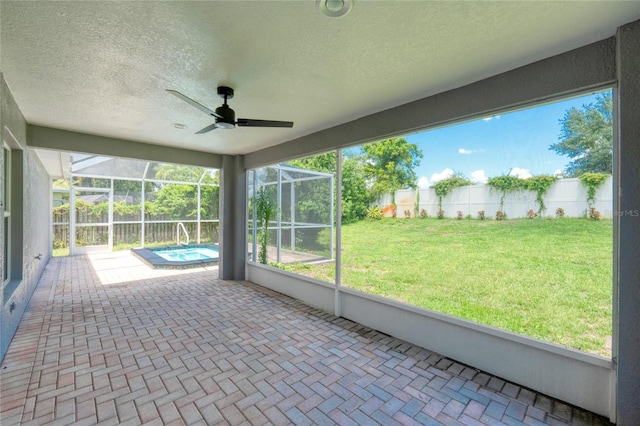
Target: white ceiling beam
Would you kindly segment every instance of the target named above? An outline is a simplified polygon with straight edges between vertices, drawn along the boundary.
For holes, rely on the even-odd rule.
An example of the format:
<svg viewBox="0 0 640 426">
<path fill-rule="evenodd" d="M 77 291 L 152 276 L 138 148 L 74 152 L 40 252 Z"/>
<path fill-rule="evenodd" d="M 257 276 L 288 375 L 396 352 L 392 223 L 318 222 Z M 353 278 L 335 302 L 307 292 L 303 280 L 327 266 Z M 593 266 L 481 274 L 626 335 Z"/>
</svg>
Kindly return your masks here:
<svg viewBox="0 0 640 426">
<path fill-rule="evenodd" d="M 138 142 L 108 137 L 87 134 L 34 125 L 27 125 L 27 145 L 33 148 L 38 148 L 62 151 L 118 157 L 189 165 L 212 168 L 220 168 L 222 164 L 222 157 L 217 154 Z"/>
</svg>

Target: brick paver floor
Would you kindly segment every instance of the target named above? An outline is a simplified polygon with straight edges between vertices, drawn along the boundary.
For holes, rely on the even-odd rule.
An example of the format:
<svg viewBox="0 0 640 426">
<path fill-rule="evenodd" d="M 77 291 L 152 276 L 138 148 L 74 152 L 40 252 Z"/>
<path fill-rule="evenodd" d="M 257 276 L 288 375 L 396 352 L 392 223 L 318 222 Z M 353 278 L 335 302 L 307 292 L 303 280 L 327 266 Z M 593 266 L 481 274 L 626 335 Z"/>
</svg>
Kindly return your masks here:
<svg viewBox="0 0 640 426">
<path fill-rule="evenodd" d="M 399 425 L 414 424 L 481 425 L 608 424 L 603 419 L 423 349 L 246 282 L 218 281 L 215 269 L 199 269 L 180 271 L 153 271 L 126 253 L 51 259 L 0 369 L 2 397 L 0 419 L 2 426 L 48 424 L 202 424 Z"/>
</svg>

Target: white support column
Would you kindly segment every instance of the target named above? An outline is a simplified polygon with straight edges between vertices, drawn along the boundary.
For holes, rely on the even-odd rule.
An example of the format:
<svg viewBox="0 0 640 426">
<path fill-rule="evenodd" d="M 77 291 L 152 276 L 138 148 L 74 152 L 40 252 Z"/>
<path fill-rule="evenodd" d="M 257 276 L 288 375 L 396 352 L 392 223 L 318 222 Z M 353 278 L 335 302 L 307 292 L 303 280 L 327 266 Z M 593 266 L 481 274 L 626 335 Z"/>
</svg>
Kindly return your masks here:
<svg viewBox="0 0 640 426">
<path fill-rule="evenodd" d="M 141 219 L 140 217 L 141 223 L 141 247 L 144 247 L 145 239 L 145 199 L 146 196 L 145 191 L 145 182 L 144 177 L 141 183 Z"/>
<path fill-rule="evenodd" d="M 201 234 L 201 182 L 199 182 L 197 186 L 197 244 L 200 244 L 201 240 L 200 238 Z"/>
<path fill-rule="evenodd" d="M 110 181 L 110 188 L 108 206 L 109 204 L 108 215 L 108 241 L 109 251 L 113 251 L 113 240 L 114 240 L 113 236 L 115 230 L 113 222 L 114 210 L 113 206 L 114 202 L 114 181 L 113 177 Z"/>
<path fill-rule="evenodd" d="M 337 213 L 334 216 L 334 206 L 337 210 L 339 205 L 341 208 L 341 203 L 336 204 L 336 196 L 337 192 L 341 192 L 341 179 L 336 179 L 332 176 L 331 175 L 330 182 L 331 189 L 330 194 L 330 224 L 333 228 L 334 221 L 341 219 L 341 212 L 339 216 Z M 330 258 L 334 258 L 335 254 L 334 247 L 334 234 L 335 233 L 331 232 L 330 251 Z M 336 165 L 341 164 L 341 151 L 337 149 L 338 155 L 337 153 Z M 337 173 L 341 176 L 342 172 L 340 167 L 337 166 Z M 337 181 L 339 185 L 335 192 L 333 188 Z"/>
<path fill-rule="evenodd" d="M 281 261 L 281 251 L 282 239 L 281 237 L 282 227 L 282 171 L 279 167 L 277 171 L 276 200 L 277 198 L 277 220 L 276 245 L 276 249 L 277 253 L 276 260 L 279 264 Z M 268 223 L 267 225 L 267 231 L 268 229 Z"/>
<path fill-rule="evenodd" d="M 70 256 L 76 255 L 76 248 L 75 250 L 76 240 L 75 228 L 76 226 L 76 203 L 75 190 L 73 184 L 73 177 L 70 177 L 69 180 L 69 218 L 68 222 L 69 232 L 69 251 Z"/>
<path fill-rule="evenodd" d="M 296 250 L 295 237 L 296 208 L 295 207 L 295 183 L 291 182 L 290 198 L 291 210 L 291 229 L 290 234 L 291 246 L 291 250 L 294 251 Z"/>
<path fill-rule="evenodd" d="M 252 208 L 252 261 L 257 261 L 258 246 L 257 241 L 258 236 L 257 229 L 258 224 L 257 223 L 257 207 L 254 201 Z M 252 173 L 253 179 L 253 192 L 252 196 L 255 197 L 257 190 L 258 179 L 257 178 L 257 174 L 255 171 Z"/>
<path fill-rule="evenodd" d="M 336 238 L 335 243 L 336 247 L 335 254 L 335 282 L 336 286 L 335 293 L 335 305 L 334 312 L 336 316 L 340 317 L 342 314 L 341 289 L 340 291 L 341 281 L 341 227 L 342 205 L 342 149 L 337 149 L 336 170 L 336 177 L 335 181 L 336 189 L 336 213 L 335 217 L 336 227 Z M 332 193 L 333 198 L 333 190 Z"/>
</svg>

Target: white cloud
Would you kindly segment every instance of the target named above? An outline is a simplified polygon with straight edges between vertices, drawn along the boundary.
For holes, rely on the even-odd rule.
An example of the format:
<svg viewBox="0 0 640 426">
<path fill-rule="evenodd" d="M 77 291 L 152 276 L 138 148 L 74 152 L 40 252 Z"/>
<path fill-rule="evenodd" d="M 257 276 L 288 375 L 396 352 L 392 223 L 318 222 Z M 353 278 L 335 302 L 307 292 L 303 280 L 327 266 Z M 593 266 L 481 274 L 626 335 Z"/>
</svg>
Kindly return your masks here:
<svg viewBox="0 0 640 426">
<path fill-rule="evenodd" d="M 460 154 L 467 155 L 475 153 L 484 152 L 484 149 L 478 149 L 472 150 L 463 148 L 459 148 L 458 153 Z"/>
<path fill-rule="evenodd" d="M 554 171 L 553 176 L 557 178 L 563 178 L 564 176 L 564 171 L 562 169 L 558 169 Z"/>
<path fill-rule="evenodd" d="M 421 177 L 420 177 L 417 183 L 418 188 L 423 189 L 425 189 L 429 187 L 429 182 L 427 178 L 423 176 Z"/>
<path fill-rule="evenodd" d="M 511 176 L 515 176 L 519 178 L 524 179 L 531 177 L 532 177 L 532 175 L 529 171 L 528 169 L 525 169 L 517 167 L 513 167 L 510 172 L 509 175 Z"/>
<path fill-rule="evenodd" d="M 485 174 L 484 170 L 476 170 L 471 173 L 471 179 L 474 183 L 481 184 L 486 184 L 488 180 L 488 179 Z"/>
<path fill-rule="evenodd" d="M 431 180 L 432 184 L 444 179 L 448 178 L 454 175 L 454 171 L 449 168 L 445 168 L 442 172 L 438 173 L 434 173 L 431 177 L 430 182 Z"/>
<path fill-rule="evenodd" d="M 501 116 L 499 115 L 494 115 L 496 116 L 492 116 L 483 118 L 483 121 L 489 121 L 493 119 L 493 118 L 498 119 L 500 119 Z"/>
</svg>

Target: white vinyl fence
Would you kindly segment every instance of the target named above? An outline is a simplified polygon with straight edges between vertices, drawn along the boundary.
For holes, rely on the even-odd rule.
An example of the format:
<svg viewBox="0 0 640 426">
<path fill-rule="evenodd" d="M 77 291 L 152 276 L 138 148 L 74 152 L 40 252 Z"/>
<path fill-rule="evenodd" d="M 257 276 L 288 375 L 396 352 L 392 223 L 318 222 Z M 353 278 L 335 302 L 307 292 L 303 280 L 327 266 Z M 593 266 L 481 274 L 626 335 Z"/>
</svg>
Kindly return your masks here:
<svg viewBox="0 0 640 426">
<path fill-rule="evenodd" d="M 484 211 L 487 219 L 495 218 L 497 212 L 500 208 L 501 193 L 488 185 L 472 185 L 453 189 L 442 201 L 442 209 L 445 217 L 456 218 L 459 210 L 464 218 L 468 215 L 477 219 L 479 211 Z M 565 178 L 557 181 L 551 186 L 543 198 L 546 210 L 542 212 L 542 216 L 555 217 L 556 209 L 562 208 L 566 217 L 585 217 L 590 206 L 587 201 L 587 190 L 578 178 Z M 424 209 L 430 217 L 436 216 L 438 211 L 438 199 L 433 188 L 413 190 L 409 189 L 396 191 L 395 197 L 397 208 L 397 218 L 405 217 L 405 211 L 409 211 L 412 218 Z M 530 209 L 537 213 L 539 208 L 535 192 L 529 191 L 517 191 L 506 195 L 502 211 L 510 218 L 526 218 Z M 601 213 L 602 217 L 611 218 L 613 214 L 613 191 L 612 178 L 608 178 L 596 191 L 595 202 L 592 206 Z M 387 193 L 377 205 L 383 209 L 386 216 L 392 216 L 392 196 Z"/>
</svg>

